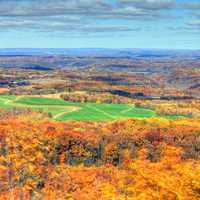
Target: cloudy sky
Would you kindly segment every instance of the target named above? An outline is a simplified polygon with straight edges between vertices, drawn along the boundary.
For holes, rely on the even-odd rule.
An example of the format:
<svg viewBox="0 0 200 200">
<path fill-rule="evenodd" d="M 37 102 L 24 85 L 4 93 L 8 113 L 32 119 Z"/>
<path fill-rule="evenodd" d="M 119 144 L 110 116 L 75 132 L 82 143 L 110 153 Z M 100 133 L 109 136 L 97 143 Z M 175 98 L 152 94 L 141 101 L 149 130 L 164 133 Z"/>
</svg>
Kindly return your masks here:
<svg viewBox="0 0 200 200">
<path fill-rule="evenodd" d="M 57 48 L 62 47 L 67 48 L 94 47 L 117 48 L 162 48 L 185 49 L 200 49 L 200 0 L 0 0 L 0 48 L 35 47 Z"/>
</svg>

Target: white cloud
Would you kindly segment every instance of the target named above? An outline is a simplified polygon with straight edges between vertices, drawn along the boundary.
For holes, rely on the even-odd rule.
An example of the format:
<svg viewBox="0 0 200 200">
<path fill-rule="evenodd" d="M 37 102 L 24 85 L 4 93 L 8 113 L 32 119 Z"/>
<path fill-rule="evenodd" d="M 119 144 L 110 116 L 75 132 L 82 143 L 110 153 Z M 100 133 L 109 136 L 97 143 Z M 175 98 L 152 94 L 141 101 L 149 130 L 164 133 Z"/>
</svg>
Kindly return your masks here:
<svg viewBox="0 0 200 200">
<path fill-rule="evenodd" d="M 143 21 L 148 19 L 153 20 L 161 19 L 165 17 L 162 13 L 162 10 L 172 8 L 175 2 L 174 0 L 118 0 L 118 4 L 112 4 L 105 0 L 0 0 L 0 28 L 13 30 L 16 29 L 31 29 L 43 31 L 55 30 L 64 31 L 76 31 L 83 32 L 88 30 L 88 32 L 114 32 L 118 31 L 122 32 L 139 30 L 138 26 L 133 28 L 123 23 L 122 20 L 136 20 Z M 119 20 L 118 25 L 104 25 L 104 27 L 96 24 L 98 20 L 102 22 L 110 20 Z"/>
<path fill-rule="evenodd" d="M 176 0 L 121 0 L 119 1 L 123 4 L 127 4 L 132 5 L 137 8 L 140 8 L 150 10 L 159 10 L 173 8 L 176 4 Z"/>
</svg>

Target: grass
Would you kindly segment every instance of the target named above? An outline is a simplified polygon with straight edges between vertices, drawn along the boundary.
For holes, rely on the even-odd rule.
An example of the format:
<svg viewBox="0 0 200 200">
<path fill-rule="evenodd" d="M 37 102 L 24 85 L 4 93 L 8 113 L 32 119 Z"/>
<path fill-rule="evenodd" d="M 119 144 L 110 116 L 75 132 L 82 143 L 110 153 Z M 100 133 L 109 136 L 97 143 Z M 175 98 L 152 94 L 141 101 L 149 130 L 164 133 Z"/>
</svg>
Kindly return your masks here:
<svg viewBox="0 0 200 200">
<path fill-rule="evenodd" d="M 8 109 L 12 109 L 13 107 L 22 108 L 30 108 L 36 110 L 43 110 L 52 114 L 53 119 L 61 121 L 74 120 L 84 120 L 101 121 L 121 119 L 134 118 L 145 118 L 158 117 L 155 112 L 152 110 L 134 107 L 134 105 L 128 104 L 106 104 L 84 103 L 75 103 L 67 102 L 61 99 L 57 99 L 38 97 L 24 96 L 26 97 L 20 96 L 11 96 L 0 96 L 0 108 Z M 180 116 L 165 116 L 168 118 L 174 119 Z"/>
</svg>

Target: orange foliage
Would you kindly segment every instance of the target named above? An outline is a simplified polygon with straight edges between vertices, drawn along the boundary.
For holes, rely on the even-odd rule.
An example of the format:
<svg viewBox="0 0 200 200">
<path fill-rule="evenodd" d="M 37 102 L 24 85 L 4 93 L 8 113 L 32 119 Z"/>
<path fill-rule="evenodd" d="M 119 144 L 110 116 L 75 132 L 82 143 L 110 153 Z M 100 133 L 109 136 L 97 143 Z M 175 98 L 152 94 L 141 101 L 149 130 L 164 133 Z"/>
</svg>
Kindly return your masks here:
<svg viewBox="0 0 200 200">
<path fill-rule="evenodd" d="M 200 198 L 200 141 L 200 120 L 196 119 L 182 119 L 173 121 L 152 119 L 146 120 L 128 120 L 112 122 L 68 122 L 66 123 L 36 120 L 32 121 L 26 119 L 22 119 L 12 118 L 0 121 L 0 200 L 14 199 L 18 200 L 25 199 L 63 200 L 67 199 L 76 200 L 158 200 L 162 199 L 171 200 L 181 199 L 182 200 L 194 200 Z"/>
</svg>

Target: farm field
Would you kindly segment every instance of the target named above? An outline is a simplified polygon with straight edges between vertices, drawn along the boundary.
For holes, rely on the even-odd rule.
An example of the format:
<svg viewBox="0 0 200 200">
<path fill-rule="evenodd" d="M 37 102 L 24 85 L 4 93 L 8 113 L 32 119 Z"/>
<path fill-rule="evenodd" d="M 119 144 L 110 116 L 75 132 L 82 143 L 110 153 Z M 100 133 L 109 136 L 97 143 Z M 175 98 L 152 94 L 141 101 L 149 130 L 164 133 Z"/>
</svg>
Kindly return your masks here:
<svg viewBox="0 0 200 200">
<path fill-rule="evenodd" d="M 42 97 L 20 96 L 12 96 L 8 95 L 6 96 L 0 96 L 0 108 L 8 109 L 17 108 L 30 108 L 34 110 L 42 110 L 47 112 L 51 114 L 54 120 L 63 121 L 74 120 L 85 121 L 89 120 L 94 121 L 103 121 L 120 119 L 137 118 L 145 118 L 158 117 L 155 112 L 152 110 L 134 107 L 134 105 L 128 104 L 106 104 L 84 103 L 77 103 L 67 102 L 61 99 L 46 98 Z M 176 118 L 179 116 L 169 116 L 167 118 Z"/>
</svg>

